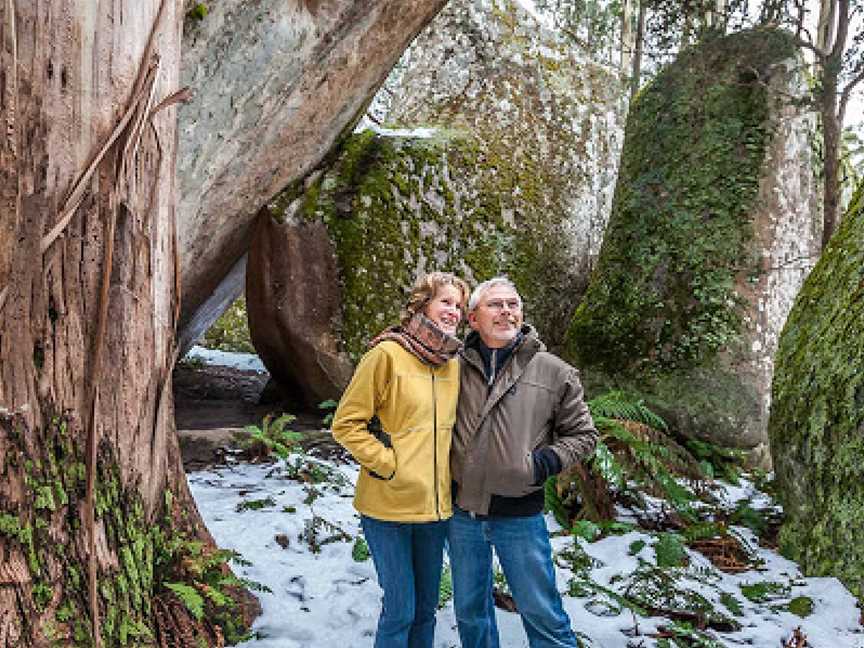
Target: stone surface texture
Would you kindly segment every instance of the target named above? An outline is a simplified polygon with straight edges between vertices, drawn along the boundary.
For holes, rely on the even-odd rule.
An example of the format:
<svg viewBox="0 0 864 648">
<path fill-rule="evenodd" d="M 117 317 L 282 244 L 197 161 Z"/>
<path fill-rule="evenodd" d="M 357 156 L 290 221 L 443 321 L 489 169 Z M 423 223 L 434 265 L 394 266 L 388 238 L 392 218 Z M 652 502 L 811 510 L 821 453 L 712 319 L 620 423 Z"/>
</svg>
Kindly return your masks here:
<svg viewBox="0 0 864 648">
<path fill-rule="evenodd" d="M 798 562 L 806 575 L 836 575 L 860 600 L 864 595 L 864 556 L 860 536 L 864 521 L 864 348 L 864 192 L 860 187 L 840 226 L 801 290 L 782 333 L 777 354 L 769 432 L 779 498 L 786 516 L 779 538 L 781 552 Z"/>
<path fill-rule="evenodd" d="M 796 52 L 788 37 L 777 31 L 750 31 L 719 38 L 681 56 L 640 93 L 630 113 L 615 201 L 596 273 L 570 328 L 567 345 L 570 356 L 588 371 L 588 383 L 596 390 L 617 387 L 640 393 L 681 432 L 720 445 L 746 449 L 754 462 L 768 465 L 767 429 L 773 361 L 778 335 L 801 284 L 817 259 L 821 232 L 820 187 L 814 173 L 814 116 L 790 101 L 805 90 Z"/>
<path fill-rule="evenodd" d="M 418 274 L 436 269 L 454 271 L 475 283 L 504 271 L 512 277 L 525 297 L 528 316 L 550 344 L 560 343 L 572 312 L 582 293 L 608 216 L 621 142 L 626 92 L 615 71 L 583 58 L 513 2 L 478 0 L 451 2 L 411 46 L 373 103 L 370 121 L 347 141 L 333 164 L 309 177 L 302 188 L 292 186 L 261 212 L 272 224 L 263 230 L 283 243 L 257 239 L 250 253 L 250 268 L 257 254 L 292 255 L 315 243 L 320 231 L 310 225 L 324 224 L 333 242 L 338 274 L 339 312 L 336 320 L 321 312 L 345 356 L 356 362 L 372 336 L 396 320 L 408 288 Z M 330 286 L 316 278 L 314 267 L 291 262 L 293 284 L 316 283 L 321 300 L 331 301 Z M 264 361 L 269 366 L 294 364 L 293 377 L 309 376 L 308 365 L 295 356 Z M 255 315 L 265 320 L 291 316 L 290 309 L 277 310 L 275 302 Z"/>
<path fill-rule="evenodd" d="M 203 19 L 187 19 L 184 33 L 181 84 L 190 87 L 194 97 L 180 109 L 177 170 L 181 196 L 177 207 L 183 296 L 180 334 L 186 348 L 218 317 L 225 305 L 224 300 L 207 301 L 248 249 L 254 218 L 260 207 L 288 185 L 305 177 L 354 123 L 415 34 L 444 6 L 444 0 L 276 0 L 269 2 L 239 0 L 214 0 Z M 236 292 L 240 284 L 234 275 L 224 290 Z"/>
</svg>

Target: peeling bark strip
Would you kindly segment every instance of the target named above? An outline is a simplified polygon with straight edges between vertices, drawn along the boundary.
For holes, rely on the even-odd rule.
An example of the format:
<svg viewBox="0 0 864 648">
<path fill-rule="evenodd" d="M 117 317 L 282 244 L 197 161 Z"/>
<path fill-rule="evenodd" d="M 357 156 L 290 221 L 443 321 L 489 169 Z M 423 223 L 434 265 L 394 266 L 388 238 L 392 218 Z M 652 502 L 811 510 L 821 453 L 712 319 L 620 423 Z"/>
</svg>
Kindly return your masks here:
<svg viewBox="0 0 864 648">
<path fill-rule="evenodd" d="M 164 516 L 166 492 L 185 510 L 186 528 L 210 542 L 187 490 L 173 428 L 170 381 L 178 297 L 176 252 L 174 160 L 181 7 L 180 0 L 110 0 L 106 2 L 0 0 L 0 301 L 0 498 L 0 648 L 73 644 L 116 646 L 129 627 L 153 631 L 154 539 L 141 531 L 172 523 Z M 147 573 L 146 583 L 132 575 Z M 133 642 L 145 646 L 144 634 Z"/>
</svg>

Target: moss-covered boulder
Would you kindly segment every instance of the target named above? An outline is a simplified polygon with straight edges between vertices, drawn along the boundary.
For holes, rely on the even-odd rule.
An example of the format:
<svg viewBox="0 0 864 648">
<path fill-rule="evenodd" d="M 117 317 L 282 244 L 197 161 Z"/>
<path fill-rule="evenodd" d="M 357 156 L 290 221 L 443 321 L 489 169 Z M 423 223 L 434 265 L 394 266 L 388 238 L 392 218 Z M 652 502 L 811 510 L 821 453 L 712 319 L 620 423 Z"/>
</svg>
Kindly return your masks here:
<svg viewBox="0 0 864 648">
<path fill-rule="evenodd" d="M 327 286 L 293 264 L 292 283 L 311 282 L 326 300 L 336 290 L 341 308 L 331 327 L 345 352 L 355 361 L 375 333 L 396 320 L 408 288 L 418 274 L 435 269 L 454 271 L 475 282 L 503 272 L 512 277 L 525 297 L 528 317 L 551 344 L 560 343 L 584 287 L 608 213 L 622 133 L 624 88 L 615 72 L 575 56 L 555 35 L 544 30 L 513 1 L 462 1 L 451 3 L 414 44 L 385 92 L 394 101 L 378 118 L 387 124 L 353 134 L 329 165 L 282 193 L 260 216 L 279 226 L 265 227 L 271 242 L 257 241 L 250 252 L 250 268 L 256 265 L 255 255 L 286 254 L 311 231 L 310 224 L 325 224 L 333 243 L 339 281 Z M 305 364 L 285 354 L 271 361 L 289 368 L 301 382 Z M 256 317 L 291 317 L 291 308 L 276 309 L 265 304 Z M 456 69 L 445 66 L 448 54 L 463 61 Z M 415 78 L 438 78 L 437 83 L 416 85 Z"/>
<path fill-rule="evenodd" d="M 586 371 L 589 386 L 617 386 L 642 394 L 681 431 L 721 445 L 764 451 L 774 352 L 778 335 L 796 293 L 817 256 L 821 219 L 811 146 L 814 119 L 789 100 L 803 89 L 793 39 L 779 31 L 755 30 L 717 38 L 684 52 L 643 90 L 631 106 L 612 212 L 597 266 L 586 295 L 575 314 L 567 338 L 567 354 Z"/>
<path fill-rule="evenodd" d="M 773 400 L 769 431 L 779 497 L 787 515 L 780 533 L 781 552 L 797 561 L 808 575 L 835 575 L 860 598 L 864 599 L 864 546 L 860 540 L 864 524 L 864 186 L 858 190 L 839 229 L 802 288 L 781 335 L 772 392 Z"/>
</svg>

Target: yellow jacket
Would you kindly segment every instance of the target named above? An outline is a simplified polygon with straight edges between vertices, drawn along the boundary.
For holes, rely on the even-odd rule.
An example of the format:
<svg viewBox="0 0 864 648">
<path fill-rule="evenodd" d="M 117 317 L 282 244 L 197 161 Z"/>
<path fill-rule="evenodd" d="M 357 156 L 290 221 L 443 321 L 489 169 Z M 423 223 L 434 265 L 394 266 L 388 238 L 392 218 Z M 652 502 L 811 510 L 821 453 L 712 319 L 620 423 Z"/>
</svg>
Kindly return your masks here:
<svg viewBox="0 0 864 648">
<path fill-rule="evenodd" d="M 333 419 L 332 430 L 335 439 L 348 450 L 361 465 L 354 501 L 355 508 L 364 515 L 380 520 L 406 522 L 423 522 L 447 519 L 452 515 L 449 458 L 459 385 L 459 364 L 455 358 L 436 369 L 425 363 L 393 341 L 384 341 L 372 348 L 361 360 L 348 387 L 342 397 Z M 388 447 L 368 429 L 368 423 L 376 414 L 392 447 Z"/>
</svg>

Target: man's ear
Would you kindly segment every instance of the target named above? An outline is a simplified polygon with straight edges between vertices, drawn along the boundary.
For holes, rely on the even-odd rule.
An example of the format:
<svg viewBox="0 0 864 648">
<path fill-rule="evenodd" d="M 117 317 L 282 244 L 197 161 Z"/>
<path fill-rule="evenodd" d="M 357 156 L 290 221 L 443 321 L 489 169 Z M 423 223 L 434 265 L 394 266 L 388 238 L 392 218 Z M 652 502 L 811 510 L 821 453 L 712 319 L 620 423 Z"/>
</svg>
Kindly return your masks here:
<svg viewBox="0 0 864 648">
<path fill-rule="evenodd" d="M 468 324 L 470 328 L 476 331 L 479 330 L 477 326 L 476 319 L 476 315 L 474 311 L 469 311 L 467 317 Z"/>
</svg>

